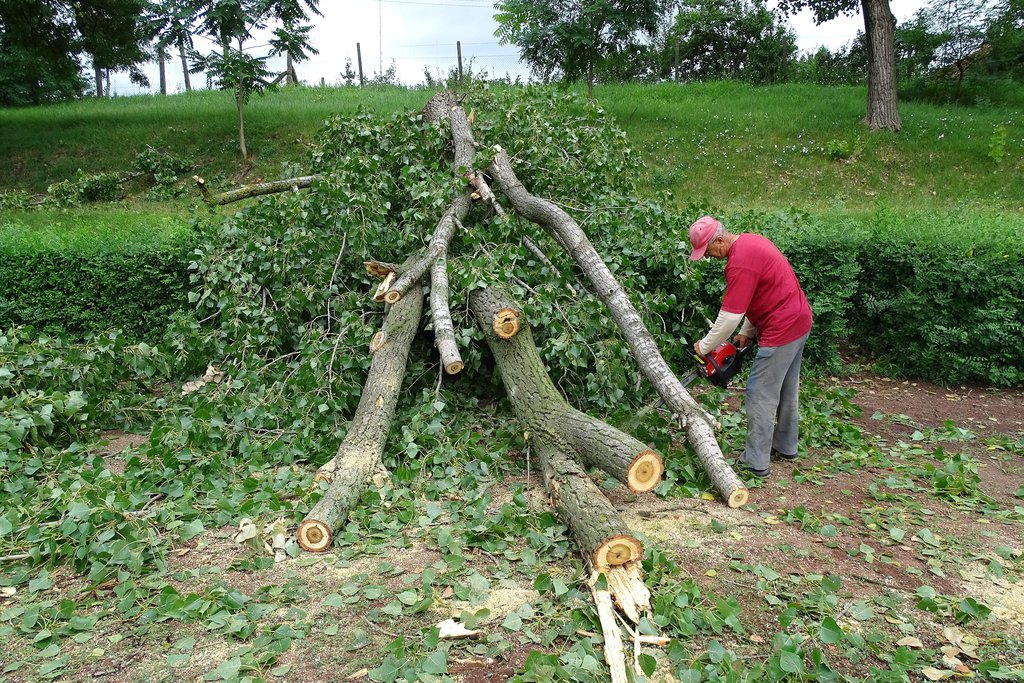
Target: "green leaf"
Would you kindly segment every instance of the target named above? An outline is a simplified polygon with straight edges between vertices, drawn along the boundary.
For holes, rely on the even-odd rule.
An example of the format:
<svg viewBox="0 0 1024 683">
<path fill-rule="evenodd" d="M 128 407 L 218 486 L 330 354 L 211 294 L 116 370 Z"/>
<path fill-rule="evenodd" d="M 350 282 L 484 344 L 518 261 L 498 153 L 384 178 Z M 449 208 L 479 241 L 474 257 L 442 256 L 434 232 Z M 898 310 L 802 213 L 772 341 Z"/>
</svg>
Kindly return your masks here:
<svg viewBox="0 0 1024 683">
<path fill-rule="evenodd" d="M 207 681 L 229 680 L 236 679 L 241 668 L 241 660 L 239 656 L 234 656 L 222 662 L 214 669 L 204 674 L 203 679 Z"/>
<path fill-rule="evenodd" d="M 9 534 L 13 531 L 13 526 L 9 520 L 4 516 L 0 516 L 0 538 Z"/>
<path fill-rule="evenodd" d="M 46 663 L 40 666 L 37 670 L 39 675 L 48 677 L 55 672 L 65 667 L 70 659 L 70 655 L 65 656 L 60 658 Z"/>
<path fill-rule="evenodd" d="M 430 674 L 440 674 L 447 673 L 448 669 L 448 665 L 447 658 L 448 654 L 447 650 L 437 650 L 423 660 L 419 667 L 422 672 Z"/>
<path fill-rule="evenodd" d="M 843 641 L 844 633 L 833 617 L 827 617 L 822 620 L 819 632 L 819 637 L 822 642 L 828 644 L 837 644 Z"/>
<path fill-rule="evenodd" d="M 393 683 L 397 679 L 403 668 L 403 663 L 393 655 L 389 654 L 384 660 L 378 668 L 369 671 L 368 675 L 370 679 L 379 683 Z"/>
<path fill-rule="evenodd" d="M 502 623 L 502 626 L 508 630 L 514 632 L 519 631 L 522 627 L 522 618 L 515 612 L 510 612 L 505 618 Z"/>
<path fill-rule="evenodd" d="M 331 607 L 340 608 L 345 604 L 344 599 L 340 594 L 336 593 L 332 593 L 325 597 L 323 604 L 326 607 Z"/>
<path fill-rule="evenodd" d="M 646 677 L 651 677 L 657 668 L 657 658 L 645 653 L 639 655 L 639 664 L 641 669 Z"/>
<path fill-rule="evenodd" d="M 166 660 L 167 666 L 171 667 L 171 668 L 183 665 L 189 662 L 191 655 L 190 653 L 171 653 L 167 655 Z"/>
<path fill-rule="evenodd" d="M 397 599 L 405 605 L 410 606 L 416 603 L 419 599 L 418 593 L 414 590 L 407 590 L 397 594 Z"/>
<path fill-rule="evenodd" d="M 780 651 L 780 659 L 779 664 L 781 669 L 788 673 L 798 674 L 804 672 L 804 661 L 802 656 L 794 652 L 787 650 Z"/>
</svg>

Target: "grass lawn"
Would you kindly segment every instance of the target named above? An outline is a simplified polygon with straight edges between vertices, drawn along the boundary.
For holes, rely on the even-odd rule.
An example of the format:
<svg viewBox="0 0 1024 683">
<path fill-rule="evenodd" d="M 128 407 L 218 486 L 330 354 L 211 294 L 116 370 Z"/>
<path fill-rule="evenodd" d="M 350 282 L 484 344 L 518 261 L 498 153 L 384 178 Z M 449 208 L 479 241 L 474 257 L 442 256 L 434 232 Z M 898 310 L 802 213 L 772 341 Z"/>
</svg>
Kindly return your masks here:
<svg viewBox="0 0 1024 683">
<path fill-rule="evenodd" d="M 1014 213 L 1024 210 L 1024 134 L 1018 111 L 1007 107 L 969 108 L 902 102 L 903 131 L 869 133 L 859 124 L 865 107 L 865 88 L 786 85 L 758 88 L 736 83 L 701 84 L 611 85 L 596 88 L 596 100 L 617 118 L 650 169 L 650 183 L 672 189 L 681 204 L 697 200 L 730 210 L 796 208 L 810 211 L 939 210 L 969 206 Z M 0 188 L 42 193 L 49 184 L 72 177 L 78 167 L 88 172 L 124 171 L 146 146 L 195 160 L 197 170 L 216 188 L 259 178 L 269 179 L 302 170 L 309 144 L 325 117 L 364 106 L 381 112 L 422 107 L 430 91 L 388 88 L 302 88 L 277 91 L 252 100 L 247 110 L 247 139 L 252 157 L 247 165 L 239 161 L 236 114 L 230 93 L 205 91 L 165 97 L 145 96 L 85 101 L 27 109 L 0 109 L 0 156 L 9 167 L 0 176 Z M 288 162 L 301 165 L 297 170 L 281 167 Z"/>
</svg>

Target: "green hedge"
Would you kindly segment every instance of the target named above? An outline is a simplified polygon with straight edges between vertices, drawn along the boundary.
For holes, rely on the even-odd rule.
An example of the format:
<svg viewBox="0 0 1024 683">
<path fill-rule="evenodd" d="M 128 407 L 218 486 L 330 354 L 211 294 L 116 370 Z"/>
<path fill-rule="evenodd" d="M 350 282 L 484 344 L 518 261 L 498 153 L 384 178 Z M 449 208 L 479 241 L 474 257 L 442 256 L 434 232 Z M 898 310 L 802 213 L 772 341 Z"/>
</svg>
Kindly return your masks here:
<svg viewBox="0 0 1024 683">
<path fill-rule="evenodd" d="M 1024 245 L 1024 221 L 1003 216 L 984 216 L 974 211 L 961 214 L 910 216 L 881 212 L 870 219 L 869 236 L 860 254 L 861 275 L 850 322 L 855 340 L 882 361 L 882 370 L 896 375 L 920 377 L 944 383 L 980 381 L 1007 386 L 1024 384 Z"/>
<path fill-rule="evenodd" d="M 0 327 L 28 325 L 40 332 L 78 336 L 121 327 L 129 338 L 154 341 L 161 337 L 171 315 L 187 306 L 188 264 L 195 243 L 179 218 L 140 218 L 131 226 L 105 223 L 106 214 L 74 216 L 54 214 L 11 218 L 0 228 Z"/>
</svg>

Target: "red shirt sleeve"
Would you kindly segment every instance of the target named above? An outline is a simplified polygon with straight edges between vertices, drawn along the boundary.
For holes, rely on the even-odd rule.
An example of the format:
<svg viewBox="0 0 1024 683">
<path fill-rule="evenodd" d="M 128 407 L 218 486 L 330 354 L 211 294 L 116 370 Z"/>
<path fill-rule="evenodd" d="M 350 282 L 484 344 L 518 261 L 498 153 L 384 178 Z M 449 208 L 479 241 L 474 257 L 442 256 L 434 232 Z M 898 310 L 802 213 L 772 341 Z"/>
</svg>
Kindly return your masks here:
<svg viewBox="0 0 1024 683">
<path fill-rule="evenodd" d="M 726 290 L 721 308 L 728 313 L 746 314 L 758 282 L 758 274 L 751 269 L 744 267 L 735 267 L 728 269 Z"/>
</svg>

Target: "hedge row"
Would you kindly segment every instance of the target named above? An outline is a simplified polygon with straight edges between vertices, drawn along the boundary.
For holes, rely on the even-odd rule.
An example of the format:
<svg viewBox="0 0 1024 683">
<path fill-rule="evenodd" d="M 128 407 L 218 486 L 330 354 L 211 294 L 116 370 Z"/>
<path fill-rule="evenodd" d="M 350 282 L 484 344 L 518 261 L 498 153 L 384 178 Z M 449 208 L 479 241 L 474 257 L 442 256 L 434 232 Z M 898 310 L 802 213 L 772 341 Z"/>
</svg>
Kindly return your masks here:
<svg viewBox="0 0 1024 683">
<path fill-rule="evenodd" d="M 186 307 L 188 282 L 187 265 L 194 245 L 188 238 L 180 237 L 167 242 L 117 251 L 98 252 L 14 251 L 0 250 L 0 326 L 29 325 L 39 332 L 79 335 L 121 327 L 131 339 L 159 341 L 172 314 Z"/>
<path fill-rule="evenodd" d="M 838 343 L 847 338 L 877 359 L 881 370 L 893 376 L 918 377 L 941 383 L 982 382 L 1005 386 L 1024 385 L 1024 243 L 1018 238 L 1023 226 L 978 215 L 899 215 L 882 211 L 862 221 L 847 217 L 833 220 L 801 214 L 742 214 L 725 220 L 733 232 L 751 231 L 769 235 L 789 258 L 815 311 L 815 327 L 807 347 L 808 364 L 829 371 L 839 369 Z M 0 251 L 0 326 L 31 325 L 39 331 L 77 335 L 120 327 L 132 338 L 158 341 L 172 313 L 186 308 L 191 238 L 177 237 L 164 243 L 128 246 L 124 252 Z M 694 294 L 707 310 L 716 310 L 722 292 L 718 271 L 703 273 L 697 291 L 680 284 L 677 301 L 694 303 Z M 720 264 L 703 263 L 700 268 L 720 268 Z M 673 238 L 670 252 L 679 252 Z"/>
<path fill-rule="evenodd" d="M 918 377 L 941 383 L 982 382 L 1005 386 L 1024 385 L 1024 244 L 1019 237 L 1024 231 L 1020 221 L 976 213 L 909 215 L 880 211 L 861 222 L 847 218 L 832 222 L 800 215 L 743 215 L 730 222 L 731 229 L 758 231 L 773 238 L 792 263 L 815 311 L 816 325 L 807 351 L 811 359 L 831 370 L 838 365 L 837 343 L 846 336 L 877 360 L 881 370 L 893 376 Z"/>
</svg>

